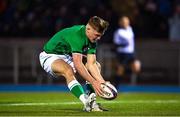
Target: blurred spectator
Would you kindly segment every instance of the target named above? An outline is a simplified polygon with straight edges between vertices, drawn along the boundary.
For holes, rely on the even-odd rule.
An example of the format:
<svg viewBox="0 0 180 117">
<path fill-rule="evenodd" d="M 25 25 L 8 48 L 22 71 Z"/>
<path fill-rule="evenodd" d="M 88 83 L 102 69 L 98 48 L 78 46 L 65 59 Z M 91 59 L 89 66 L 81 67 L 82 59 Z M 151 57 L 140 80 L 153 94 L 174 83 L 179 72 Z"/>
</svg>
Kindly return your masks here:
<svg viewBox="0 0 180 117">
<path fill-rule="evenodd" d="M 119 28 L 115 31 L 114 36 L 114 43 L 117 47 L 116 52 L 117 50 L 117 58 L 119 63 L 117 67 L 116 75 L 115 80 L 115 86 L 117 87 L 121 78 L 128 75 L 127 74 L 127 73 L 131 73 L 130 74 L 131 79 L 136 79 L 136 75 L 140 72 L 140 62 L 139 60 L 135 58 L 134 43 L 135 45 L 134 38 L 134 34 L 132 29 L 130 25 L 130 21 L 128 17 L 124 16 L 120 18 L 118 24 L 119 22 Z"/>
<path fill-rule="evenodd" d="M 172 8 L 174 0 L 79 0 L 78 2 L 75 0 L 68 0 L 70 1 L 64 0 L 0 0 L 0 37 L 44 37 L 51 36 L 58 30 L 72 25 L 81 23 L 86 22 L 89 17 L 96 15 L 100 16 L 110 22 L 110 27 L 107 31 L 106 35 L 103 38 L 103 43 L 112 43 L 112 39 L 113 31 L 116 27 L 115 23 L 118 20 L 117 15 L 127 15 L 130 19 L 135 32 L 138 38 L 168 38 L 168 19 L 172 14 Z"/>
<path fill-rule="evenodd" d="M 100 0 L 81 0 L 78 2 L 74 0 L 68 0 L 70 1 L 64 0 L 12 0 L 0 0 L 0 37 L 45 37 L 50 36 L 56 32 L 56 31 L 61 29 L 65 27 L 84 22 L 87 22 L 87 16 L 88 18 L 96 14 L 97 11 L 99 6 L 102 5 L 104 6 L 104 10 L 101 16 L 102 16 L 102 18 L 106 17 L 103 13 L 106 12 L 107 8 L 107 2 L 103 2 Z"/>
<path fill-rule="evenodd" d="M 158 10 L 159 14 L 163 16 L 164 17 L 169 17 L 170 16 L 172 8 L 171 10 L 171 2 L 170 1 L 172 0 L 157 0 Z"/>
<path fill-rule="evenodd" d="M 162 33 L 163 34 L 165 34 L 160 31 L 162 31 L 161 29 L 162 17 L 158 14 L 158 10 L 156 2 L 153 0 L 147 0 L 145 4 L 144 12 L 143 17 L 144 22 L 145 20 L 143 29 L 144 31 L 144 36 L 150 38 L 160 38 Z"/>
<path fill-rule="evenodd" d="M 111 3 L 113 7 L 113 8 L 118 15 L 126 14 L 130 19 L 132 21 L 134 21 L 134 18 L 138 9 L 137 4 L 138 3 L 134 0 L 112 0 Z"/>
<path fill-rule="evenodd" d="M 169 33 L 169 37 L 171 41 L 180 41 L 180 3 L 175 5 L 175 10 L 173 15 L 169 20 L 169 28 L 170 26 Z"/>
</svg>

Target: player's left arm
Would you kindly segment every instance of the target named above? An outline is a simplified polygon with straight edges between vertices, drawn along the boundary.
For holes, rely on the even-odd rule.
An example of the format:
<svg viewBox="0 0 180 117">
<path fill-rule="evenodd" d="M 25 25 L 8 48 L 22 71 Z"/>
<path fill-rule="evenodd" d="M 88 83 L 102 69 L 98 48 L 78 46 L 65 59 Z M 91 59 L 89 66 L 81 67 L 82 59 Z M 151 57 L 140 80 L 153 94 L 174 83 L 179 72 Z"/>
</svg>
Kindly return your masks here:
<svg viewBox="0 0 180 117">
<path fill-rule="evenodd" d="M 100 81 L 105 82 L 101 74 L 97 64 L 96 63 L 96 55 L 94 54 L 87 54 L 87 61 L 86 66 L 88 70 L 91 74 L 94 79 L 95 77 L 95 79 Z"/>
</svg>

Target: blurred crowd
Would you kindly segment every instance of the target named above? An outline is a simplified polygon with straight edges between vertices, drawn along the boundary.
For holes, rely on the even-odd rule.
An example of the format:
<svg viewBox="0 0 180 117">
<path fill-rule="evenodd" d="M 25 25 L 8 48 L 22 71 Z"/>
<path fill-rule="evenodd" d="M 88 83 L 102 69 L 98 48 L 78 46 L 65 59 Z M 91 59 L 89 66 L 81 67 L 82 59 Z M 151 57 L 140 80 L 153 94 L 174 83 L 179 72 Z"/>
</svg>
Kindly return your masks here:
<svg viewBox="0 0 180 117">
<path fill-rule="evenodd" d="M 0 0 L 0 37 L 47 37 L 51 36 L 60 29 L 77 24 L 85 24 L 91 16 L 97 15 L 109 21 L 110 22 L 110 26 L 107 32 L 104 37 L 104 42 L 111 42 L 113 31 L 118 27 L 117 23 L 118 17 L 122 15 L 126 15 L 130 18 L 132 26 L 135 32 L 137 38 L 159 38 L 163 39 L 172 38 L 178 38 L 180 34 L 180 0 L 77 0 L 16 0 Z"/>
</svg>

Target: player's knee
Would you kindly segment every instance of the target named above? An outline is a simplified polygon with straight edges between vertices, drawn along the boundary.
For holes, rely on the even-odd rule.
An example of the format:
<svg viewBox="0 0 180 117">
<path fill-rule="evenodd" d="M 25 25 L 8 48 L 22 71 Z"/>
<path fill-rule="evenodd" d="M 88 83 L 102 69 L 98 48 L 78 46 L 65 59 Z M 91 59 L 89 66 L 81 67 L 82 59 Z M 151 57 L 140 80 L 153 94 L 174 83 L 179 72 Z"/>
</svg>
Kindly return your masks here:
<svg viewBox="0 0 180 117">
<path fill-rule="evenodd" d="M 139 60 L 135 60 L 132 66 L 132 71 L 135 73 L 139 73 L 141 70 L 141 62 Z"/>
<path fill-rule="evenodd" d="M 70 78 L 74 76 L 74 73 L 72 68 L 68 68 L 64 71 L 63 76 L 66 78 Z"/>
</svg>

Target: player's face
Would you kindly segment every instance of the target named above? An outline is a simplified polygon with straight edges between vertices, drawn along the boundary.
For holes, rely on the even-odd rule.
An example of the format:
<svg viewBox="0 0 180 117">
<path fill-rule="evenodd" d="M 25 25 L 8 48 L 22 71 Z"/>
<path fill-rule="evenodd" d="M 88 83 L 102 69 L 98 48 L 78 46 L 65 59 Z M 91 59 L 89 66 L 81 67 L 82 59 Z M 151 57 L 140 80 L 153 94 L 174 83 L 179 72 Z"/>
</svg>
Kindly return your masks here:
<svg viewBox="0 0 180 117">
<path fill-rule="evenodd" d="M 87 25 L 86 28 L 86 34 L 90 41 L 93 43 L 99 40 L 100 40 L 100 39 L 102 35 L 102 34 L 98 32 L 89 25 Z"/>
<path fill-rule="evenodd" d="M 125 16 L 121 18 L 119 22 L 122 27 L 127 28 L 129 26 L 130 22 L 128 17 Z"/>
</svg>

